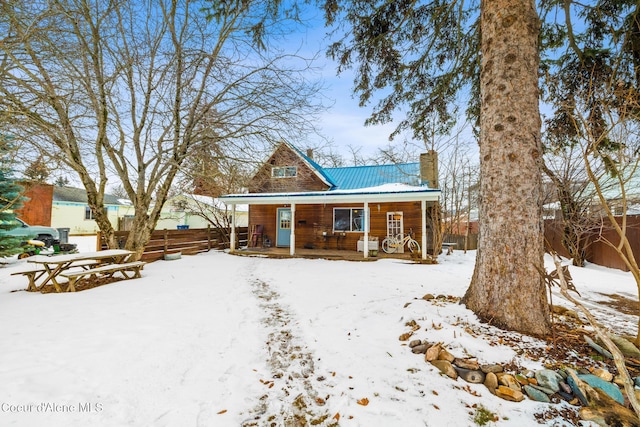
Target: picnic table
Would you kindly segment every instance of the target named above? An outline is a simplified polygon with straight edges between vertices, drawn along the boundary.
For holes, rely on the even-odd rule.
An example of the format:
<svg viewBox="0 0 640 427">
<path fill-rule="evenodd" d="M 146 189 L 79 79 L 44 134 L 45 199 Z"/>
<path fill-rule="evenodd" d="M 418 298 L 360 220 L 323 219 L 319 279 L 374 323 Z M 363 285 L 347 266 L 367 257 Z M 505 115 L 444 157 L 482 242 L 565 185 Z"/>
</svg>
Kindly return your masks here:
<svg viewBox="0 0 640 427">
<path fill-rule="evenodd" d="M 145 263 L 139 261 L 127 263 L 122 261 L 134 252 L 120 249 L 111 249 L 102 251 L 53 256 L 38 255 L 28 258 L 27 263 L 36 264 L 36 267 L 30 270 L 13 273 L 27 276 L 29 280 L 27 291 L 41 291 L 44 286 L 51 282 L 57 292 L 62 292 L 62 287 L 59 280 L 62 276 L 69 281 L 62 284 L 68 284 L 66 291 L 75 292 L 75 282 L 80 278 L 92 275 L 110 275 L 119 271 L 127 278 L 131 278 L 125 273 L 133 271 L 133 277 L 140 277 L 140 270 Z"/>
</svg>

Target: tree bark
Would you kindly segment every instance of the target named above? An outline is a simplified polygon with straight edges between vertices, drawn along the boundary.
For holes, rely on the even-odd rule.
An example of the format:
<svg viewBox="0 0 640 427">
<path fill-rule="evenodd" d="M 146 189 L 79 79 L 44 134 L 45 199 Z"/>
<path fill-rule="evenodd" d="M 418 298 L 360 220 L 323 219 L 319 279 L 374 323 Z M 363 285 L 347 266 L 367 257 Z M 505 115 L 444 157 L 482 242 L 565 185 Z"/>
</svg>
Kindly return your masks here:
<svg viewBox="0 0 640 427">
<path fill-rule="evenodd" d="M 481 83 L 480 154 L 481 160 L 480 203 L 480 235 L 474 275 L 462 302 L 483 320 L 499 327 L 538 336 L 550 332 L 549 311 L 543 279 L 536 267 L 543 267 L 543 253 L 542 190 L 540 160 L 542 152 L 540 133 L 541 123 L 538 102 L 538 38 L 540 25 L 534 2 L 530 0 L 484 0 L 481 4 Z"/>
</svg>

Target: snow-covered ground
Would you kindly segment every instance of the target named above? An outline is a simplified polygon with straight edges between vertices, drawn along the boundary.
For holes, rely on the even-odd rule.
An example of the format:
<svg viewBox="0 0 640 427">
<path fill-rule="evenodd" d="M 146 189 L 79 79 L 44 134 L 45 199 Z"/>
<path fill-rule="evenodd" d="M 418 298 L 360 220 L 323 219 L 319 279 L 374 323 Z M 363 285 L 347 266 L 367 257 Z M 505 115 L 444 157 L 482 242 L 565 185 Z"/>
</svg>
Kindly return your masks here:
<svg viewBox="0 0 640 427">
<path fill-rule="evenodd" d="M 405 324 L 412 320 L 422 326 L 413 337 L 443 343 L 456 357 L 477 356 L 481 363 L 505 363 L 514 360 L 531 369 L 539 369 L 543 361 L 534 362 L 520 359 L 512 348 L 491 345 L 484 335 L 473 334 L 464 326 L 479 324 L 472 313 L 459 304 L 427 302 L 421 298 L 425 293 L 462 296 L 471 278 L 475 252 L 455 251 L 453 255 L 440 257 L 439 265 L 416 265 L 397 260 L 365 262 L 244 257 L 214 252 L 146 265 L 141 279 L 124 281 L 72 294 L 25 293 L 26 278 L 9 274 L 26 267 L 23 259 L 0 269 L 0 426 L 282 426 L 297 415 L 316 425 L 365 426 L 473 426 L 474 405 L 482 405 L 500 418 L 493 426 L 539 426 L 533 415 L 549 406 L 528 400 L 514 404 L 491 395 L 486 388 L 441 376 L 422 356 L 414 355 L 398 337 L 411 329 Z M 636 288 L 630 274 L 594 266 L 570 270 L 584 301 L 604 300 L 602 293 L 618 293 L 636 299 Z M 96 248 L 89 238 L 71 238 L 83 252 Z M 636 319 L 619 316 L 617 326 L 632 332 Z M 563 425 L 560 419 L 547 425 Z"/>
</svg>

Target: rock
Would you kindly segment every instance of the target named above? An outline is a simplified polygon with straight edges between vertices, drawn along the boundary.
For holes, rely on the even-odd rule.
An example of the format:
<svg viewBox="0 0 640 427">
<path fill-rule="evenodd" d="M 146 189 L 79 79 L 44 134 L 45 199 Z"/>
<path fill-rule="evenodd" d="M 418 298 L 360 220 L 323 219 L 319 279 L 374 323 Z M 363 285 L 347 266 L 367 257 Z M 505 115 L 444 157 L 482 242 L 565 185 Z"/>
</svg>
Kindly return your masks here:
<svg viewBox="0 0 640 427">
<path fill-rule="evenodd" d="M 610 408 L 597 408 L 585 407 L 580 409 L 579 415 L 582 420 L 588 421 L 603 426 L 632 427 L 636 427 L 640 426 L 640 422 L 633 412 L 623 407 L 617 405 Z"/>
<path fill-rule="evenodd" d="M 535 401 L 542 402 L 550 403 L 550 399 L 546 393 L 539 390 L 538 389 L 528 385 L 524 385 L 523 389 L 529 398 Z"/>
<path fill-rule="evenodd" d="M 577 400 L 575 397 L 572 393 L 567 393 L 562 390 L 559 390 L 557 393 L 561 398 L 568 402 L 572 402 L 575 398 L 577 404 Z"/>
<path fill-rule="evenodd" d="M 591 338 L 586 335 L 583 336 L 588 345 L 590 346 L 600 354 L 611 359 L 613 359 L 613 357 L 611 353 L 610 352 L 594 342 Z"/>
<path fill-rule="evenodd" d="M 587 389 L 588 385 L 578 378 L 577 374 L 572 370 L 568 370 L 567 384 L 571 387 L 573 393 L 580 401 L 583 406 L 588 406 L 589 404 L 587 397 L 589 390 Z"/>
<path fill-rule="evenodd" d="M 614 375 L 608 371 L 604 369 L 594 369 L 591 373 L 596 376 L 607 382 L 612 382 L 614 378 Z"/>
<path fill-rule="evenodd" d="M 444 360 L 434 360 L 430 363 L 439 369 L 441 373 L 442 373 L 453 379 L 457 379 L 458 375 L 452 364 L 448 361 Z"/>
<path fill-rule="evenodd" d="M 425 357 L 425 361 L 430 362 L 434 360 L 437 360 L 441 349 L 442 348 L 440 343 L 434 345 L 427 349 Z"/>
<path fill-rule="evenodd" d="M 439 353 L 438 355 L 438 359 L 441 360 L 445 360 L 451 363 L 455 360 L 455 357 L 444 348 L 442 348 Z"/>
<path fill-rule="evenodd" d="M 427 301 L 433 300 L 436 297 L 432 294 L 428 293 L 429 294 L 426 294 L 421 298 Z"/>
<path fill-rule="evenodd" d="M 528 386 L 531 387 L 548 395 L 553 395 L 553 394 L 558 392 L 560 390 L 556 391 L 545 387 L 543 387 L 536 385 L 531 384 L 531 385 Z"/>
<path fill-rule="evenodd" d="M 517 391 L 521 391 L 521 387 L 513 375 L 504 373 L 498 373 L 496 374 L 499 384 L 510 388 Z"/>
<path fill-rule="evenodd" d="M 614 384 L 610 382 L 604 380 L 594 375 L 588 374 L 582 374 L 577 377 L 583 381 L 590 385 L 591 387 L 602 390 L 604 392 L 617 402 L 622 405 L 624 405 L 624 398 L 619 388 Z"/>
<path fill-rule="evenodd" d="M 565 381 L 561 381 L 560 383 L 559 381 L 560 390 L 566 393 L 572 393 L 572 389 Z"/>
<path fill-rule="evenodd" d="M 496 374 L 492 372 L 490 372 L 486 374 L 484 384 L 487 388 L 492 394 L 496 394 L 496 390 L 498 387 L 498 380 Z"/>
<path fill-rule="evenodd" d="M 416 347 L 417 346 L 422 345 L 422 341 L 420 340 L 413 340 L 409 342 L 409 347 L 412 348 Z"/>
<path fill-rule="evenodd" d="M 485 374 L 492 373 L 496 374 L 497 373 L 503 372 L 503 368 L 501 365 L 497 364 L 486 364 L 480 366 L 481 371 L 485 373 Z"/>
<path fill-rule="evenodd" d="M 536 372 L 535 376 L 537 381 L 537 385 L 541 387 L 547 388 L 553 390 L 553 392 L 557 392 L 560 388 L 559 383 L 563 379 L 562 376 L 555 371 L 548 369 L 544 369 Z"/>
<path fill-rule="evenodd" d="M 478 359 L 462 359 L 456 358 L 452 363 L 457 366 L 464 369 L 475 370 L 479 370 L 480 366 L 477 360 Z"/>
<path fill-rule="evenodd" d="M 417 354 L 422 354 L 426 353 L 429 347 L 429 346 L 424 344 L 420 344 L 412 348 L 412 353 Z"/>
<path fill-rule="evenodd" d="M 516 381 L 521 385 L 523 386 L 528 385 L 530 384 L 529 380 L 524 375 L 520 374 L 516 374 L 515 377 Z"/>
<path fill-rule="evenodd" d="M 471 370 L 458 367 L 457 369 L 454 365 L 459 377 L 466 381 L 466 382 L 479 384 L 485 382 L 485 375 L 482 371 L 478 370 Z"/>
<path fill-rule="evenodd" d="M 625 357 L 640 358 L 640 351 L 633 343 L 622 337 L 611 334 L 607 335 L 614 343 Z"/>
<path fill-rule="evenodd" d="M 593 389 L 587 384 L 583 382 L 584 386 L 589 389 L 588 393 L 589 407 L 581 408 L 579 414 L 582 419 L 596 423 L 603 426 L 635 427 L 640 426 L 640 421 L 634 412 L 613 400 L 610 396 L 600 389 Z"/>
<path fill-rule="evenodd" d="M 515 390 L 509 387 L 501 385 L 496 390 L 496 396 L 504 399 L 510 401 L 519 402 L 524 400 L 524 395 L 521 391 Z"/>
</svg>

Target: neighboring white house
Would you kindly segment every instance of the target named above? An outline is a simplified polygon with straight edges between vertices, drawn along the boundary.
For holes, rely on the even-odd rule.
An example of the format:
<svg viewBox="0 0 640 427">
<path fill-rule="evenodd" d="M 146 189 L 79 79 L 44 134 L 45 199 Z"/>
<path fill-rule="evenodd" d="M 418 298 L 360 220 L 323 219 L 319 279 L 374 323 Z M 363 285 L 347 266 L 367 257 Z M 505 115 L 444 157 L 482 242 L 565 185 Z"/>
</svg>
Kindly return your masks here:
<svg viewBox="0 0 640 427">
<path fill-rule="evenodd" d="M 231 222 L 231 208 L 216 198 L 207 196 L 188 194 L 190 195 L 180 195 L 172 197 L 165 203 L 156 229 L 174 229 L 180 226 L 189 226 L 189 228 L 205 228 L 210 224 L 214 225 L 228 226 Z M 248 205 L 236 205 L 236 227 L 248 227 Z"/>
<path fill-rule="evenodd" d="M 217 224 L 224 224 L 230 222 L 231 212 L 224 203 L 212 197 L 192 195 L 182 195 L 173 197 L 166 202 L 162 210 L 156 229 L 175 229 L 179 227 L 198 228 L 205 228 L 210 224 L 202 215 L 212 218 Z M 69 235 L 87 235 L 96 234 L 99 230 L 89 206 L 86 191 L 78 188 L 54 186 L 53 194 L 51 226 L 55 228 L 69 228 Z M 133 216 L 133 207 L 129 200 L 120 199 L 115 196 L 104 194 L 105 207 L 110 221 L 116 229 L 123 227 Z M 236 210 L 236 227 L 246 227 L 248 223 L 248 206 L 237 205 Z"/>
<path fill-rule="evenodd" d="M 55 228 L 69 228 L 69 235 L 87 235 L 96 234 L 99 229 L 94 219 L 93 214 L 88 205 L 87 195 L 85 190 L 71 187 L 59 186 L 54 186 L 53 191 L 53 195 L 51 221 L 51 226 Z M 119 211 L 121 204 L 115 196 L 105 194 L 104 199 L 108 216 L 111 222 L 117 227 L 119 215 Z"/>
</svg>

